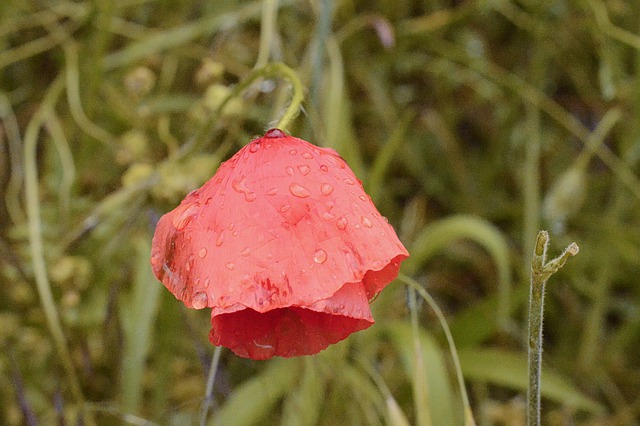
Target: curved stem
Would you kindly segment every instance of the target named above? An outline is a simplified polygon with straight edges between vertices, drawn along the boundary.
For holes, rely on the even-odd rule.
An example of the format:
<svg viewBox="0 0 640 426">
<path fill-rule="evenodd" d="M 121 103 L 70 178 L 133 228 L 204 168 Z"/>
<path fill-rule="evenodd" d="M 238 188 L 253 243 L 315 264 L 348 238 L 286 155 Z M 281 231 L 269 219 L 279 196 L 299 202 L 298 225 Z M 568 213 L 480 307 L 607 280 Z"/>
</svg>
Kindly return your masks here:
<svg viewBox="0 0 640 426">
<path fill-rule="evenodd" d="M 475 422 L 471 408 L 467 392 L 465 387 L 463 375 L 454 340 L 443 313 L 435 301 L 427 291 L 417 281 L 410 277 L 400 273 L 397 277 L 414 290 L 427 302 L 438 318 L 446 337 L 454 365 L 464 408 L 465 426 L 474 426 Z"/>
<path fill-rule="evenodd" d="M 212 129 L 221 113 L 229 102 L 247 89 L 255 82 L 260 79 L 279 77 L 288 80 L 292 86 L 292 99 L 284 114 L 275 127 L 285 131 L 291 121 L 297 116 L 304 98 L 304 87 L 297 75 L 292 69 L 283 63 L 275 62 L 253 70 L 246 79 L 236 85 L 220 105 L 214 115 L 204 127 L 197 134 L 192 143 L 185 144 L 177 155 L 177 158 L 182 158 L 198 149 L 210 135 Z"/>
<path fill-rule="evenodd" d="M 24 169 L 26 204 L 26 209 L 28 224 L 29 240 L 35 280 L 40 300 L 53 341 L 65 371 L 71 392 L 84 416 L 85 421 L 89 424 L 94 424 L 92 417 L 85 409 L 85 403 L 78 378 L 61 324 L 48 279 L 44 257 L 44 246 L 41 232 L 42 226 L 40 215 L 38 188 L 38 179 L 36 159 L 36 151 L 39 131 L 45 123 L 55 103 L 64 89 L 64 78 L 59 77 L 51 85 L 41 105 L 27 126 L 24 139 Z"/>
</svg>

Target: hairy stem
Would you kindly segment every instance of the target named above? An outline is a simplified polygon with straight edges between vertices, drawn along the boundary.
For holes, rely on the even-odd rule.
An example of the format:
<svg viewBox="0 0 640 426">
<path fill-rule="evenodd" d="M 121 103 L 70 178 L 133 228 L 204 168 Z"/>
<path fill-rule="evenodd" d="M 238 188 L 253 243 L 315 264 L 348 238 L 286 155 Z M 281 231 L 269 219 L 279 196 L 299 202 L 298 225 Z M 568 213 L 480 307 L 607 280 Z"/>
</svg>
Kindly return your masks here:
<svg viewBox="0 0 640 426">
<path fill-rule="evenodd" d="M 537 237 L 531 267 L 531 281 L 529 305 L 529 325 L 528 348 L 529 380 L 527 399 L 528 403 L 527 410 L 527 425 L 532 426 L 537 426 L 541 424 L 540 398 L 542 347 L 542 337 L 544 306 L 544 296 L 545 286 L 548 279 L 564 265 L 568 258 L 578 253 L 579 249 L 576 243 L 570 244 L 561 255 L 548 262 L 546 260 L 546 255 L 549 239 L 548 231 L 540 231 Z"/>
</svg>

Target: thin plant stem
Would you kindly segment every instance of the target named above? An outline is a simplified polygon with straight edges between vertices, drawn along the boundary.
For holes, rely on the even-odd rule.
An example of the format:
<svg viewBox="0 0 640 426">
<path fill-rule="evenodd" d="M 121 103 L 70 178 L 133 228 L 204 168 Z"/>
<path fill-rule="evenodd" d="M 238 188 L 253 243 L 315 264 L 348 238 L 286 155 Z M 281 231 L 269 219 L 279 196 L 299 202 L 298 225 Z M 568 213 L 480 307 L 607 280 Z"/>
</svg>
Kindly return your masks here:
<svg viewBox="0 0 640 426">
<path fill-rule="evenodd" d="M 212 129 L 221 113 L 229 102 L 249 88 L 252 84 L 260 79 L 279 77 L 288 80 L 292 86 L 292 98 L 289 105 L 275 127 L 285 131 L 290 122 L 296 117 L 300 110 L 302 102 L 304 98 L 305 90 L 295 71 L 283 63 L 277 62 L 273 63 L 269 63 L 263 67 L 252 70 L 248 77 L 234 87 L 220 105 L 217 110 L 209 120 L 202 128 L 191 143 L 185 144 L 177 154 L 177 158 L 182 158 L 193 152 L 197 152 L 210 136 Z"/>
<path fill-rule="evenodd" d="M 222 347 L 218 346 L 215 349 L 212 361 L 210 366 L 206 385 L 205 398 L 201 409 L 200 416 L 200 426 L 204 426 L 206 425 L 209 412 L 213 403 L 213 392 L 216 374 L 218 369 L 219 362 L 222 350 Z"/>
<path fill-rule="evenodd" d="M 461 367 L 454 340 L 443 313 L 435 301 L 427 291 L 414 279 L 404 274 L 400 273 L 397 278 L 402 281 L 417 292 L 427 303 L 435 313 L 444 331 L 449 347 L 450 352 L 454 365 L 464 409 L 465 426 L 475 426 L 475 422 L 465 385 Z"/>
<path fill-rule="evenodd" d="M 426 377 L 422 347 L 419 336 L 419 329 L 416 294 L 414 288 L 409 288 L 409 303 L 411 318 L 415 358 L 415 377 L 413 381 L 414 391 L 415 396 L 414 400 L 416 404 L 416 424 L 423 426 L 432 426 L 432 416 L 430 411 L 429 390 L 428 382 L 417 378 Z"/>
<path fill-rule="evenodd" d="M 545 286 L 548 279 L 564 265 L 569 257 L 576 255 L 579 250 L 577 243 L 571 243 L 561 255 L 548 262 L 546 258 L 549 236 L 548 231 L 540 231 L 537 237 L 531 267 L 531 283 L 529 305 L 529 321 L 528 350 L 529 380 L 527 398 L 527 426 L 540 426 L 541 419 L 540 399 L 542 347 L 542 335 L 544 308 L 544 296 Z"/>
<path fill-rule="evenodd" d="M 255 66 L 256 70 L 263 67 L 268 63 L 270 57 L 271 47 L 276 29 L 276 22 L 278 7 L 278 0 L 263 0 L 262 5 L 261 23 L 260 42 L 258 56 Z"/>
<path fill-rule="evenodd" d="M 36 153 L 39 132 L 52 112 L 53 107 L 64 89 L 64 78 L 60 77 L 52 83 L 39 108 L 27 126 L 24 139 L 24 167 L 26 206 L 28 225 L 29 241 L 36 285 L 40 300 L 53 341 L 63 366 L 71 392 L 76 401 L 87 424 L 91 425 L 95 424 L 89 411 L 85 410 L 85 402 L 78 378 L 61 324 L 58 312 L 54 300 L 47 274 L 44 256 L 44 248 L 42 236 L 42 225 L 40 215 Z"/>
</svg>

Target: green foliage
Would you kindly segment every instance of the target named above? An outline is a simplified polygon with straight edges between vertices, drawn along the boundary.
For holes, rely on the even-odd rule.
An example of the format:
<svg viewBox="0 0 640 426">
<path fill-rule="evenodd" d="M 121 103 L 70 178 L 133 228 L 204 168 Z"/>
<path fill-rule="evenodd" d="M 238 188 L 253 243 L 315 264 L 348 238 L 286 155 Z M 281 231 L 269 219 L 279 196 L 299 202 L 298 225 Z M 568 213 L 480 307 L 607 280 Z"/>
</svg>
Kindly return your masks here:
<svg viewBox="0 0 640 426">
<path fill-rule="evenodd" d="M 3 0 L 0 4 L 0 305 L 0 424 L 74 422 L 82 407 L 88 424 L 186 424 L 198 421 L 211 357 L 208 313 L 184 310 L 150 274 L 147 252 L 155 220 L 215 172 L 217 165 L 281 118 L 291 99 L 290 80 L 276 73 L 235 94 L 257 65 L 279 61 L 294 70 L 307 90 L 302 112 L 287 125 L 292 134 L 336 150 L 346 159 L 412 253 L 402 270 L 426 288 L 445 313 L 455 341 L 477 423 L 493 425 L 524 411 L 518 404 L 526 388 L 526 306 L 533 242 L 539 229 L 549 228 L 555 252 L 575 240 L 582 251 L 547 284 L 542 388 L 544 424 L 632 424 L 640 422 L 640 315 L 640 260 L 640 35 L 640 2 L 586 0 L 346 1 L 193 1 L 123 0 L 46 2 Z M 405 286 L 390 285 L 372 305 L 377 324 L 312 358 L 251 362 L 223 352 L 213 392 L 212 420 L 216 425 L 265 424 L 462 424 L 465 417 L 446 338 L 431 309 L 416 300 L 413 326 Z"/>
</svg>

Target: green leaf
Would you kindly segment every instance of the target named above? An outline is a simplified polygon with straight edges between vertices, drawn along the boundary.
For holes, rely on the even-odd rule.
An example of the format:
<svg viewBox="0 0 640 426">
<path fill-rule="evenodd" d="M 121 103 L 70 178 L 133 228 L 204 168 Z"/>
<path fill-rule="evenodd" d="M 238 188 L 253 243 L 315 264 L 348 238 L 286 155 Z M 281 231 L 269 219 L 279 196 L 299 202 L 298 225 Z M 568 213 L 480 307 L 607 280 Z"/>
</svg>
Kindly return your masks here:
<svg viewBox="0 0 640 426">
<path fill-rule="evenodd" d="M 476 349 L 459 350 L 459 356 L 464 376 L 469 380 L 488 382 L 498 385 L 526 392 L 528 384 L 528 370 L 526 354 L 495 349 Z M 592 412 L 598 412 L 603 410 L 602 406 L 583 394 L 565 378 L 546 367 L 542 372 L 541 387 L 542 396 L 571 407 Z"/>
<path fill-rule="evenodd" d="M 153 333 L 154 322 L 159 304 L 161 291 L 164 287 L 154 278 L 149 261 L 150 245 L 150 239 L 146 234 L 133 239 L 137 254 L 134 282 L 131 294 L 121 302 L 121 321 L 123 325 L 124 339 L 124 349 L 120 379 L 122 412 L 127 413 L 138 413 L 141 404 L 143 391 L 142 379 Z"/>
<path fill-rule="evenodd" d="M 426 227 L 415 240 L 410 251 L 411 255 L 403 264 L 403 272 L 411 276 L 431 257 L 454 241 L 461 239 L 468 239 L 477 243 L 484 247 L 495 261 L 498 271 L 498 303 L 496 315 L 498 324 L 507 324 L 511 292 L 511 270 L 508 243 L 499 229 L 489 222 L 481 218 L 469 215 L 456 215 L 435 222 Z"/>
<path fill-rule="evenodd" d="M 257 376 L 245 382 L 235 390 L 218 411 L 212 424 L 216 426 L 247 426 L 257 424 L 265 424 L 265 420 L 273 407 L 293 386 L 295 381 L 300 375 L 300 364 L 299 359 L 276 359 L 269 362 L 268 366 Z"/>
<path fill-rule="evenodd" d="M 383 334 L 390 339 L 396 350 L 400 353 L 407 377 L 413 382 L 417 382 L 420 386 L 426 386 L 426 392 L 433 425 L 450 424 L 452 419 L 462 419 L 462 404 L 455 395 L 453 389 L 445 358 L 443 357 L 441 349 L 432 336 L 423 330 L 419 332 L 420 345 L 422 354 L 423 376 L 418 376 L 418 371 L 413 331 L 410 323 L 401 321 L 395 321 L 381 326 Z"/>
</svg>

